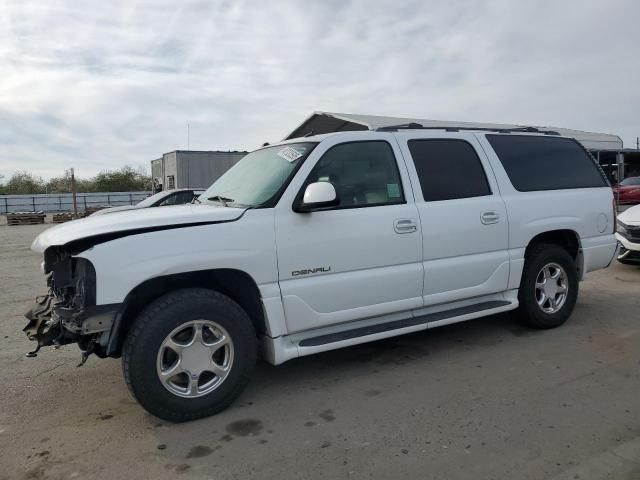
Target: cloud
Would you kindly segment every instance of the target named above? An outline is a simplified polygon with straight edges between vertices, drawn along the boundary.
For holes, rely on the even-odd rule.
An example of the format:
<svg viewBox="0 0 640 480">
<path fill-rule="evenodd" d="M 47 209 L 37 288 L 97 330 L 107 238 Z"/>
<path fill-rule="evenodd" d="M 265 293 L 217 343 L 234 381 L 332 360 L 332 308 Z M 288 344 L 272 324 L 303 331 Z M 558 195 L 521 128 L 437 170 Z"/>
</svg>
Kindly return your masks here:
<svg viewBox="0 0 640 480">
<path fill-rule="evenodd" d="M 163 152 L 186 147 L 186 123 L 190 124 L 191 149 L 253 149 L 265 141 L 278 141 L 314 110 L 320 110 L 458 120 L 542 124 L 619 134 L 629 147 L 640 133 L 638 122 L 640 64 L 637 59 L 640 34 L 634 22 L 640 13 L 640 3 L 631 1 L 444 2 L 336 1 L 310 2 L 212 1 L 47 1 L 0 0 L 0 174 L 25 168 L 45 176 L 58 175 L 72 165 L 84 176 L 126 164 L 145 165 Z"/>
</svg>

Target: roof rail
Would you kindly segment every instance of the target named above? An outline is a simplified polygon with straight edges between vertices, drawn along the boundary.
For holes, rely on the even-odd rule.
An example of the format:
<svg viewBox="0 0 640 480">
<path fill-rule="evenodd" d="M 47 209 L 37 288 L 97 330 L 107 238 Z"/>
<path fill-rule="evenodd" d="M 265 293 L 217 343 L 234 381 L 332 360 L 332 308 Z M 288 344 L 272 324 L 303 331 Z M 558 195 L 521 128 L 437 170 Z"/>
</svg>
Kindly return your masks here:
<svg viewBox="0 0 640 480">
<path fill-rule="evenodd" d="M 501 133 L 538 133 L 548 135 L 559 135 L 558 132 L 550 130 L 542 130 L 535 127 L 494 128 L 476 127 L 430 126 L 424 126 L 421 124 L 413 122 L 410 123 L 376 128 L 375 131 L 388 131 L 411 130 L 443 130 L 448 132 L 471 131 L 485 131 Z"/>
</svg>

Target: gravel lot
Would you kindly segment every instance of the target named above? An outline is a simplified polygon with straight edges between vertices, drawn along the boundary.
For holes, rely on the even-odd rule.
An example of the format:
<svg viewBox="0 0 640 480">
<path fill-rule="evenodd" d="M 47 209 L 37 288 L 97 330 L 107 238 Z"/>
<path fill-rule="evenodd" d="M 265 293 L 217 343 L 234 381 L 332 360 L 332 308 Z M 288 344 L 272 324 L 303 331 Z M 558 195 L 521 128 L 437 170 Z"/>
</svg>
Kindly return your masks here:
<svg viewBox="0 0 640 480">
<path fill-rule="evenodd" d="M 39 271 L 40 256 L 27 249 L 35 235 L 50 225 L 14 227 L 0 226 L 0 386 L 0 478 L 15 479 L 81 478 L 414 478 L 465 479 L 640 479 L 640 268 L 619 265 L 591 275 L 582 285 L 578 304 L 571 321 L 556 331 L 530 331 L 518 325 L 510 315 L 502 315 L 292 361 L 278 367 L 259 364 L 249 387 L 232 408 L 212 418 L 181 425 L 168 424 L 148 415 L 133 401 L 122 379 L 119 360 L 91 357 L 85 366 L 76 369 L 80 356 L 76 346 L 45 350 L 32 360 L 23 355 L 33 347 L 21 331 L 26 321 L 22 317 L 34 296 L 44 291 L 44 280 Z"/>
</svg>

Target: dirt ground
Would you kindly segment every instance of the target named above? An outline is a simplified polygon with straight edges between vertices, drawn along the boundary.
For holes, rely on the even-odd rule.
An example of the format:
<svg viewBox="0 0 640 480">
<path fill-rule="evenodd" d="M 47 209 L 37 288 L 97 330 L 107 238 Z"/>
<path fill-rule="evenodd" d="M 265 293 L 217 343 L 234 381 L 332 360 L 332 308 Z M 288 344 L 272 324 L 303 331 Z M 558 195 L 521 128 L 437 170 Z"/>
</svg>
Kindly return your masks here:
<svg viewBox="0 0 640 480">
<path fill-rule="evenodd" d="M 592 275 L 582 284 L 578 305 L 568 324 L 554 331 L 530 331 L 520 326 L 511 315 L 502 315 L 295 360 L 277 367 L 260 363 L 247 390 L 230 409 L 214 417 L 181 425 L 168 424 L 151 416 L 135 403 L 123 382 L 119 360 L 91 357 L 84 367 L 75 368 L 80 358 L 78 347 L 48 348 L 32 359 L 23 355 L 33 347 L 21 331 L 26 321 L 21 317 L 33 298 L 44 291 L 44 280 L 39 271 L 40 256 L 28 250 L 32 238 L 49 225 L 0 228 L 0 479 L 102 478 L 205 478 L 220 479 L 271 478 L 572 479 L 640 479 L 640 268 L 617 265 Z"/>
</svg>

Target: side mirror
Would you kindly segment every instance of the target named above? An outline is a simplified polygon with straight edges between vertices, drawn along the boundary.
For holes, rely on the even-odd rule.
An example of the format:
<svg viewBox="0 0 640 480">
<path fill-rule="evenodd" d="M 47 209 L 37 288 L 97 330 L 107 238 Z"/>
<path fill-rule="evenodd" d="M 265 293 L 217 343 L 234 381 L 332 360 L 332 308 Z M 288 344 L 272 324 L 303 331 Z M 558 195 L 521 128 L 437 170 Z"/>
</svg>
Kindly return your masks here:
<svg viewBox="0 0 640 480">
<path fill-rule="evenodd" d="M 299 212 L 308 212 L 338 205 L 339 201 L 335 188 L 330 182 L 316 182 L 308 185 L 305 190 L 302 200 L 295 211 Z"/>
</svg>

